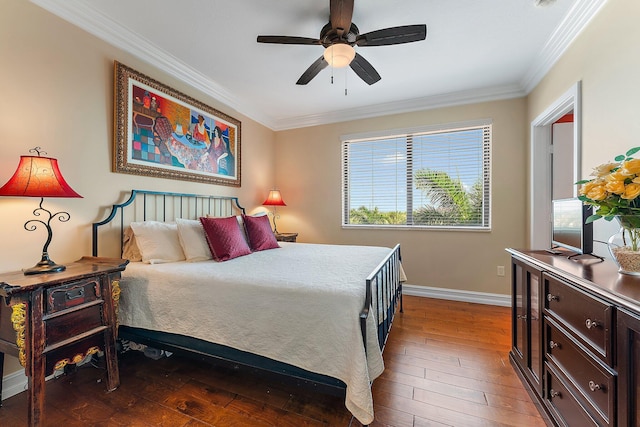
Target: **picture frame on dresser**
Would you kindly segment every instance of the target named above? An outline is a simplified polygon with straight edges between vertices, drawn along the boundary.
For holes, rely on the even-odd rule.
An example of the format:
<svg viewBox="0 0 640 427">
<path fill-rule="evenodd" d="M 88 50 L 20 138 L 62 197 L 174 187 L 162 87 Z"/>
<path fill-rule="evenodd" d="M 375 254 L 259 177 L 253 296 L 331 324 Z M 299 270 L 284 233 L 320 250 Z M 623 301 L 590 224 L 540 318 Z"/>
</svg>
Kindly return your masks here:
<svg viewBox="0 0 640 427">
<path fill-rule="evenodd" d="M 236 119 L 133 69 L 115 61 L 114 66 L 114 154 L 113 168 L 114 172 L 241 187 L 241 122 Z"/>
</svg>

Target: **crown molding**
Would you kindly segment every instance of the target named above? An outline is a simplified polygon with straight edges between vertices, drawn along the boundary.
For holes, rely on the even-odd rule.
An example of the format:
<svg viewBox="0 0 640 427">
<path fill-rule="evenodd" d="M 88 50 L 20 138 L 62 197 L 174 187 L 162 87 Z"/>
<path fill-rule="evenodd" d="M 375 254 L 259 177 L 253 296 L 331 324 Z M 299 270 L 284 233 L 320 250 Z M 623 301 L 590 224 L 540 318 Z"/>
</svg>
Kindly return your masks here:
<svg viewBox="0 0 640 427">
<path fill-rule="evenodd" d="M 220 85 L 139 35 L 131 31 L 90 6 L 85 0 L 29 0 L 33 3 L 106 42 L 135 56 L 175 78 L 186 83 L 201 92 L 212 97 L 239 112 L 270 128 L 269 117 L 247 105 L 240 103 L 235 96 Z"/>
<path fill-rule="evenodd" d="M 577 37 L 599 11 L 606 4 L 607 0 L 578 0 L 569 11 L 563 20 L 554 31 L 550 38 L 534 60 L 529 70 L 522 79 L 521 84 L 527 94 L 531 92 L 562 56 Z"/>
<path fill-rule="evenodd" d="M 277 120 L 273 123 L 273 130 L 278 131 L 348 121 L 433 109 L 461 105 L 522 97 L 527 95 L 519 85 L 508 85 L 441 94 L 395 102 L 383 103 L 365 107 L 360 107 L 356 109 L 340 110 L 319 114 L 294 117 Z"/>
<path fill-rule="evenodd" d="M 437 95 L 375 105 L 361 108 L 278 119 L 241 102 L 222 86 L 155 45 L 94 9 L 84 0 L 29 0 L 33 3 L 74 25 L 116 47 L 137 57 L 173 77 L 214 98 L 240 113 L 275 131 L 320 125 L 444 107 L 526 96 L 541 80 L 562 55 L 568 47 L 606 2 L 608 0 L 579 0 L 554 32 L 534 61 L 528 72 L 519 84 L 501 86 Z"/>
</svg>

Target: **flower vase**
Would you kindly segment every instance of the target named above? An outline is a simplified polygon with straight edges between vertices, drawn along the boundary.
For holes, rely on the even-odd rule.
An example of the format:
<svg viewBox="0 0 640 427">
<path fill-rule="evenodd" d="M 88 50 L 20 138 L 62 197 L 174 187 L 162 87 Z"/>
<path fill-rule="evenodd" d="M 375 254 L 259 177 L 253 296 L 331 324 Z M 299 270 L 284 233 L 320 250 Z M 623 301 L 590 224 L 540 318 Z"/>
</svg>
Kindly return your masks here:
<svg viewBox="0 0 640 427">
<path fill-rule="evenodd" d="M 636 216 L 617 216 L 616 218 L 621 226 L 619 232 L 611 236 L 608 241 L 608 245 L 609 251 L 612 257 L 616 262 L 620 273 L 632 275 L 640 275 L 640 217 Z"/>
</svg>

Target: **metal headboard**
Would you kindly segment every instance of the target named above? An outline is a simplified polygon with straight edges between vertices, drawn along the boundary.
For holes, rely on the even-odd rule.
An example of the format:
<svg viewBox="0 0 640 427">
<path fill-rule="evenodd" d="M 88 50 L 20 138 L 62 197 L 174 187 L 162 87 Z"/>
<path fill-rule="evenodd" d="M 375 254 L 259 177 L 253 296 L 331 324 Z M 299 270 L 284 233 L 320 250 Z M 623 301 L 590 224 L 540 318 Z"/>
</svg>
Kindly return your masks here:
<svg viewBox="0 0 640 427">
<path fill-rule="evenodd" d="M 202 216 L 224 217 L 245 213 L 245 209 L 239 205 L 238 197 L 208 195 L 140 190 L 133 189 L 128 200 L 120 204 L 114 204 L 106 219 L 92 224 L 92 255 L 97 257 L 99 252 L 104 252 L 99 243 L 99 239 L 115 252 L 114 247 L 119 247 L 119 256 L 122 256 L 124 240 L 124 231 L 131 222 L 152 220 L 161 221 L 172 221 L 177 218 L 196 219 Z"/>
</svg>

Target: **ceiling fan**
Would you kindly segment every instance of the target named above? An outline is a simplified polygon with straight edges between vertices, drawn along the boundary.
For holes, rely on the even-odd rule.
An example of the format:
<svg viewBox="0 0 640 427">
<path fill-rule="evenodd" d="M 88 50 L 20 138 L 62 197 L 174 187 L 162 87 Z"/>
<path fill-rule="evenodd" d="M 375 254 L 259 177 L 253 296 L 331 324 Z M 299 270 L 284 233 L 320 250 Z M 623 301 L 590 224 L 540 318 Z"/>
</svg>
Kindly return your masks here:
<svg viewBox="0 0 640 427">
<path fill-rule="evenodd" d="M 325 49 L 324 54 L 311 65 L 302 75 L 295 84 L 306 85 L 322 70 L 329 65 L 335 68 L 349 66 L 362 80 L 371 86 L 382 78 L 371 64 L 355 51 L 354 47 L 381 46 L 407 43 L 424 40 L 427 30 L 425 24 L 392 27 L 361 34 L 358 28 L 352 21 L 354 0 L 330 0 L 330 21 L 322 28 L 319 39 L 305 37 L 287 36 L 259 35 L 256 42 L 263 43 L 304 45 L 322 45 Z"/>
</svg>

